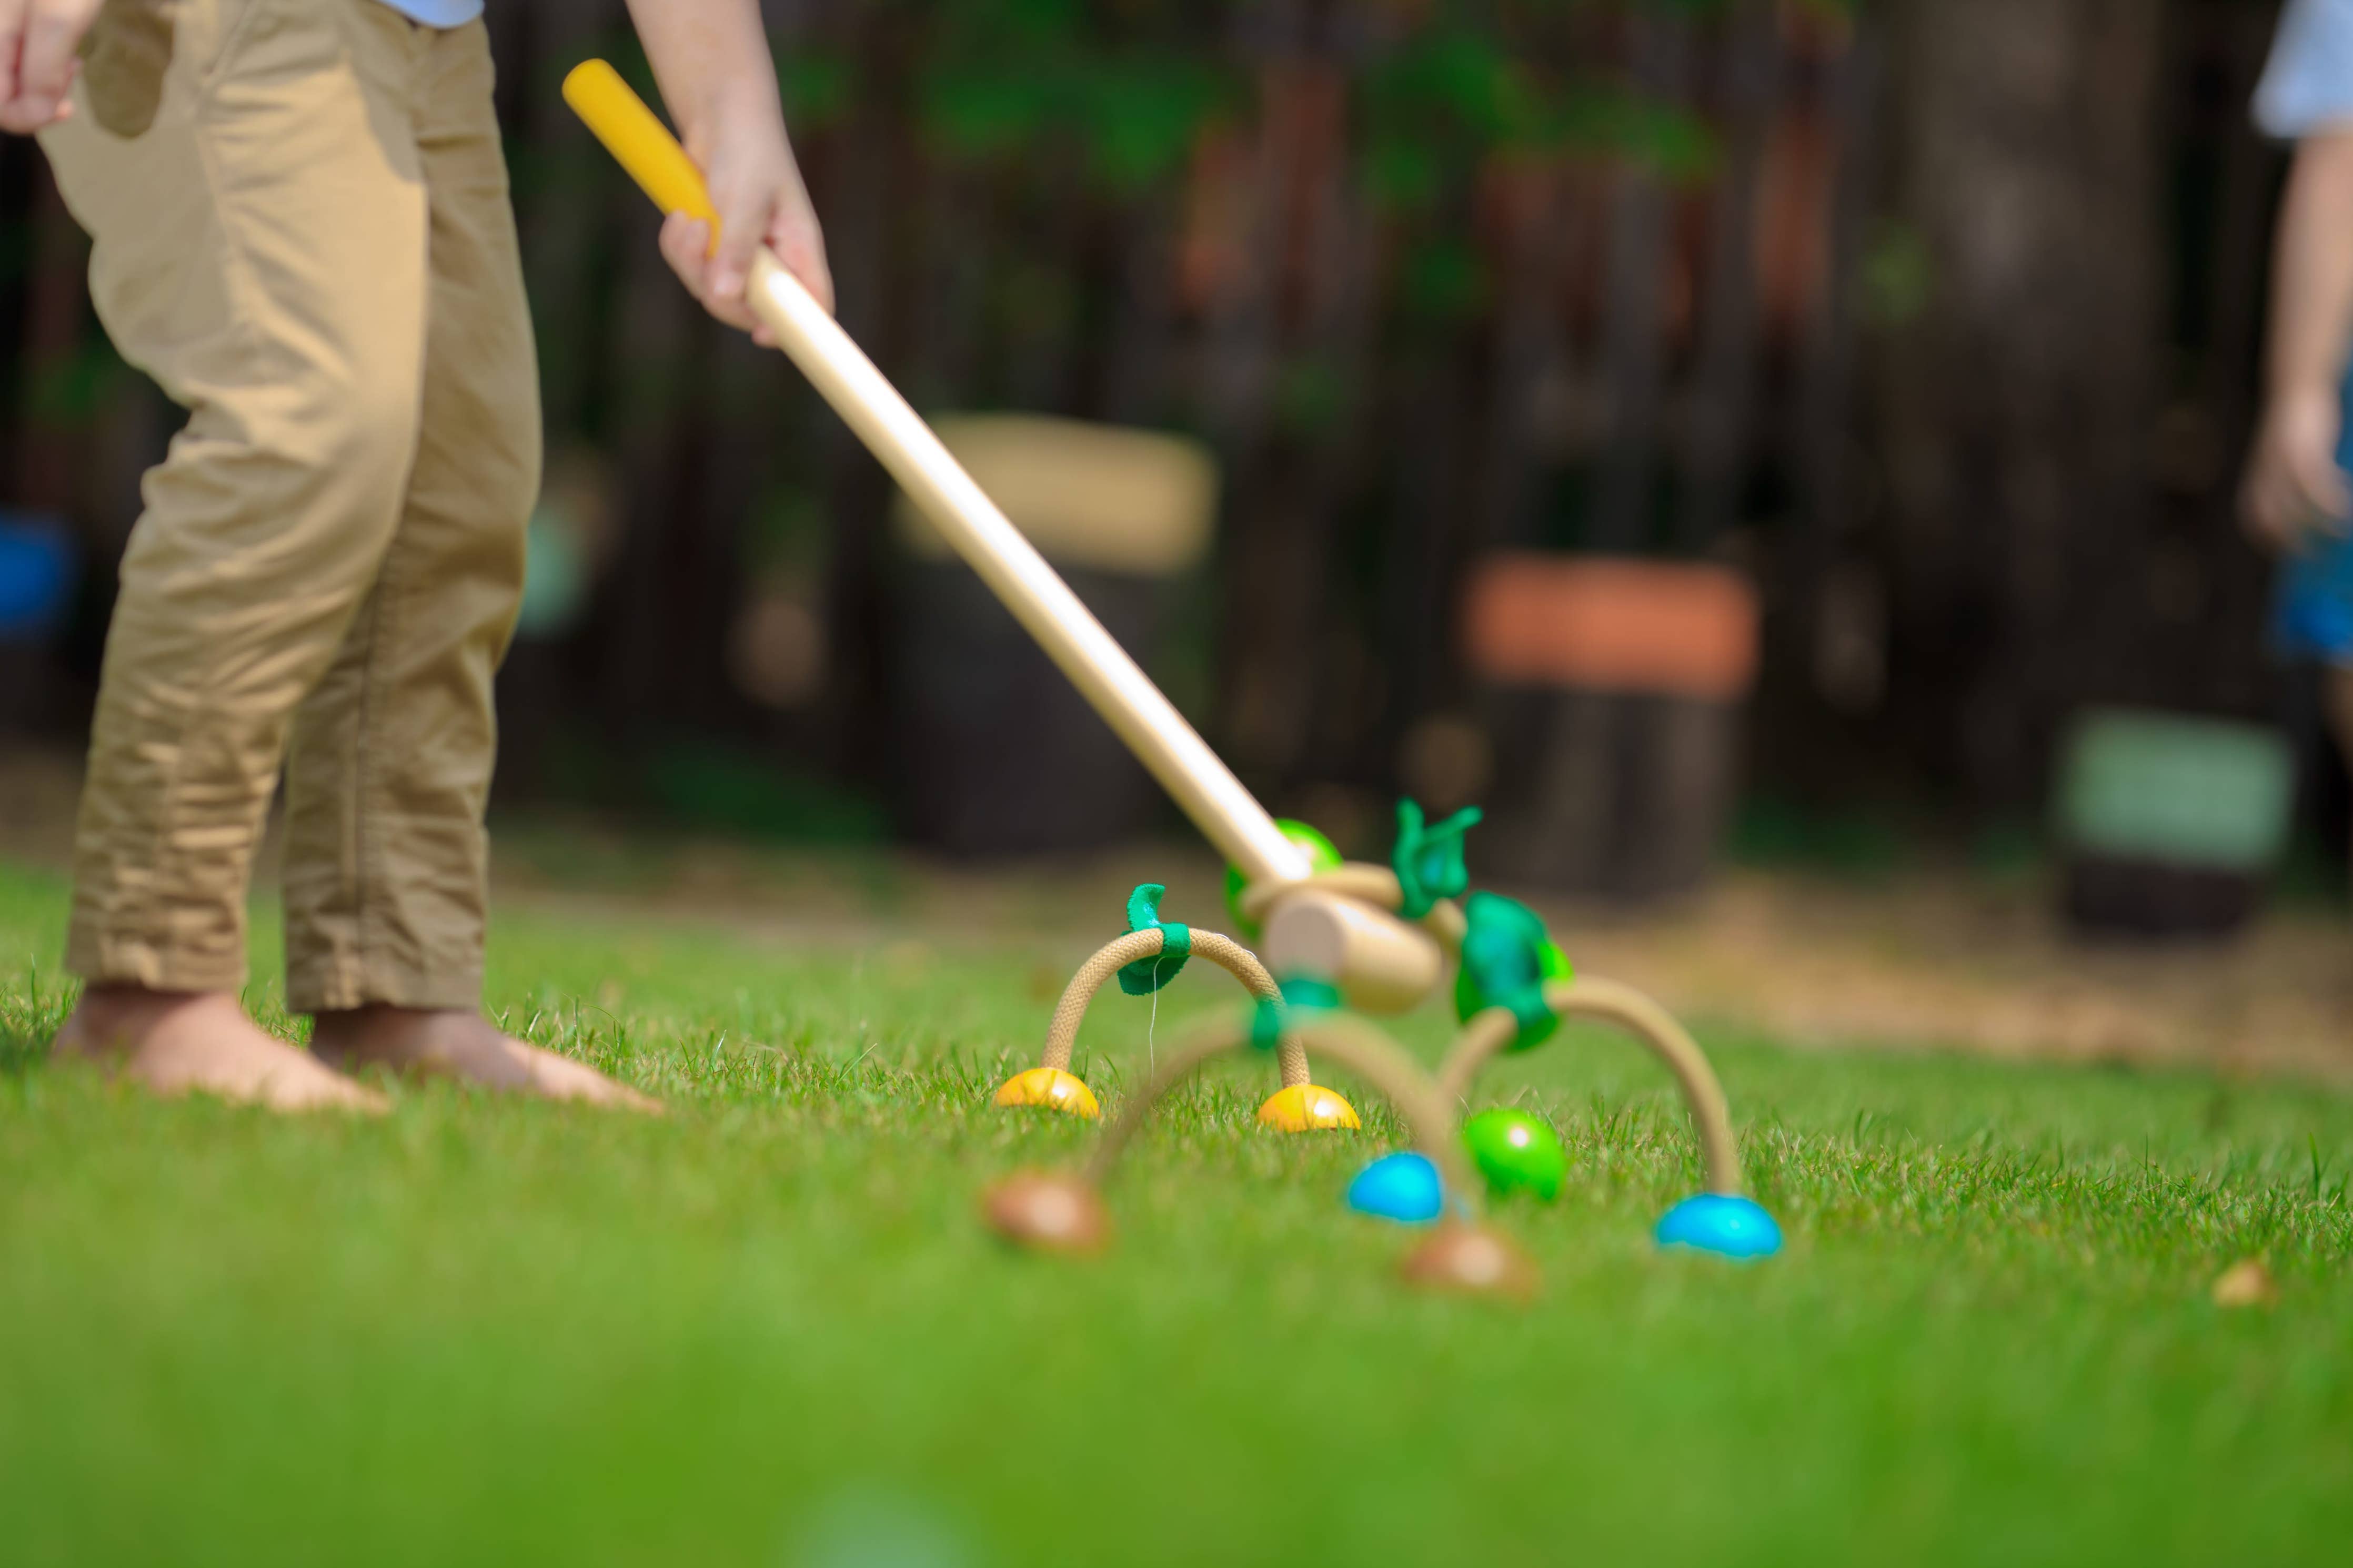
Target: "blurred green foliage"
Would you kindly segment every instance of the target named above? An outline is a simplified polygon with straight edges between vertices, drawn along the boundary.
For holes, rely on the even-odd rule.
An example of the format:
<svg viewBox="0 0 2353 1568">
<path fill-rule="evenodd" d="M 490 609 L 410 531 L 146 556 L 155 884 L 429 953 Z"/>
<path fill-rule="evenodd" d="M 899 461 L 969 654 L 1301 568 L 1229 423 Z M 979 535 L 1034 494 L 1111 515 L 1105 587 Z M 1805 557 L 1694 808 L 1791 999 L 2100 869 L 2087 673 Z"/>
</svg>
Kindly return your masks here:
<svg viewBox="0 0 2353 1568">
<path fill-rule="evenodd" d="M 926 143 L 938 154 L 967 163 L 1024 158 L 1050 146 L 1082 147 L 1091 178 L 1109 195 L 1135 195 L 1171 173 L 1208 130 L 1251 112 L 1253 65 L 1226 9 L 1153 0 L 1082 5 L 1074 0 L 901 0 L 892 6 L 913 51 L 913 109 Z M 1468 166 L 1490 155 L 1607 154 L 1630 159 L 1679 179 L 1704 175 L 1713 163 L 1715 142 L 1697 115 L 1618 82 L 1542 63 L 1564 58 L 1557 36 L 1566 15 L 1593 8 L 1595 0 L 1512 5 L 1440 0 L 1417 8 L 1365 5 L 1366 14 L 1385 23 L 1374 46 L 1310 58 L 1347 73 L 1366 187 L 1384 205 L 1407 211 L 1427 205 L 1464 176 Z M 855 60 L 835 41 L 780 37 L 777 51 L 787 105 L 805 126 L 818 127 L 848 113 L 887 53 L 870 50 Z M 1637 0 L 1662 12 L 1707 13 L 1722 0 Z"/>
<path fill-rule="evenodd" d="M 765 840 L 821 844 L 880 844 L 889 838 L 889 826 L 881 806 L 857 794 L 811 775 L 781 771 L 766 756 L 683 736 L 672 743 L 646 750 L 639 784 L 666 819 L 688 827 Z"/>
<path fill-rule="evenodd" d="M 133 373 L 102 331 L 88 327 L 73 351 L 29 365 L 25 412 L 38 425 L 53 430 L 80 429 L 91 424 Z"/>
<path fill-rule="evenodd" d="M 1343 76 L 1356 178 L 1384 214 L 1421 223 L 1401 254 L 1402 305 L 1414 316 L 1451 321 L 1478 310 L 1489 296 L 1482 261 L 1438 208 L 1470 190 L 1491 158 L 1606 157 L 1623 160 L 1678 181 L 1705 176 L 1716 154 L 1704 118 L 1621 80 L 1581 70 L 1565 26 L 1605 0 L 1363 1 L 1329 40 L 1290 57 L 1245 46 L 1249 0 L 1220 6 L 1163 0 L 874 0 L 775 37 L 779 89 L 797 133 L 819 136 L 878 100 L 910 113 L 926 149 L 949 163 L 1013 165 L 1048 153 L 1072 153 L 1097 195 L 1125 202 L 1161 189 L 1206 136 L 1223 123 L 1244 128 L 1274 88 L 1254 75 L 1270 59 Z M 123 368 L 91 321 L 85 353 L 37 371 L 24 392 L 29 412 L 54 427 L 83 427 L 121 383 Z M 512 134 L 507 150 L 516 194 L 526 201 L 596 187 L 606 171 L 594 148 Z M 635 36 L 618 28 L 583 42 L 578 52 L 606 55 L 643 95 L 659 101 L 653 73 Z M 36 248 L 36 226 L 21 220 L 0 226 L 0 284 L 23 278 Z M 672 404 L 681 390 L 646 364 L 627 390 L 634 416 Z M 1698 16 L 1720 9 L 1725 0 L 1623 0 L 1639 8 Z M 531 61 L 527 68 L 550 91 L 577 56 Z M 1814 0 L 1821 9 L 1846 11 L 1852 0 Z"/>
<path fill-rule="evenodd" d="M 1897 219 L 1884 219 L 1874 226 L 1861 265 L 1862 302 L 1867 316 L 1874 324 L 1897 327 L 1915 318 L 1927 306 L 1935 288 L 1934 258 L 1926 238 L 1915 227 Z"/>
<path fill-rule="evenodd" d="M 1725 850 L 1734 862 L 1753 868 L 1808 872 L 1861 883 L 1880 882 L 1905 868 L 1912 846 L 1920 840 L 1915 827 L 1884 807 L 1851 807 L 1834 812 L 1814 809 L 1770 794 L 1757 794 L 1744 801 L 1731 827 Z"/>
<path fill-rule="evenodd" d="M 1000 7 L 952 1 L 943 5 L 917 79 L 917 108 L 925 140 L 938 154 L 963 162 L 1026 154 L 1052 141 L 1082 146 L 1092 181 L 1114 195 L 1129 195 L 1145 189 L 1173 171 L 1207 124 L 1238 111 L 1242 100 L 1238 77 L 1174 30 L 1156 39 L 1129 40 L 1103 37 L 1076 8 L 1039 2 Z"/>
<path fill-rule="evenodd" d="M 825 129 L 840 120 L 851 104 L 855 79 L 847 61 L 838 57 L 780 47 L 776 54 L 782 101 L 794 127 L 803 132 Z"/>
</svg>

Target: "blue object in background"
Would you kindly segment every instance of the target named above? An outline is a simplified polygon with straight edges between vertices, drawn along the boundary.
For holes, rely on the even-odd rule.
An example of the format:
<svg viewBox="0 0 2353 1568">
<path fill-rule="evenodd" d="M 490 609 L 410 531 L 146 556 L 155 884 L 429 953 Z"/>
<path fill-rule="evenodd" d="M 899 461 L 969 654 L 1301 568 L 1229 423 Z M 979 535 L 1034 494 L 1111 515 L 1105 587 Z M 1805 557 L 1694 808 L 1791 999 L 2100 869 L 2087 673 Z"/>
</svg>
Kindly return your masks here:
<svg viewBox="0 0 2353 1568">
<path fill-rule="evenodd" d="M 2353 537 L 2323 533 L 2307 536 L 2283 560 L 2275 593 L 2272 630 L 2274 647 L 2284 657 L 2343 664 L 2353 659 Z"/>
<path fill-rule="evenodd" d="M 1668 1212 L 1656 1227 L 1655 1237 L 1660 1247 L 1682 1247 L 1744 1260 L 1770 1256 L 1779 1250 L 1783 1239 L 1778 1224 L 1763 1207 L 1746 1197 L 1704 1193 L 1684 1200 Z"/>
<path fill-rule="evenodd" d="M 61 521 L 48 515 L 0 512 L 0 642 L 37 643 L 55 635 L 64 623 L 76 581 L 76 563 L 72 542 Z"/>
<path fill-rule="evenodd" d="M 2338 664 L 2353 662 L 2353 533 L 2338 531 L 2308 532 L 2283 560 L 2274 591 L 2271 632 L 2274 649 L 2285 658 Z M 2340 433 L 2335 457 L 2337 467 L 2353 476 L 2353 369 L 2340 384 Z"/>
<path fill-rule="evenodd" d="M 1425 1224 L 1438 1219 L 1443 1205 L 1441 1180 L 1434 1164 L 1419 1152 L 1401 1152 L 1376 1160 L 1358 1173 L 1347 1188 L 1346 1202 L 1356 1211 L 1405 1224 Z"/>
</svg>

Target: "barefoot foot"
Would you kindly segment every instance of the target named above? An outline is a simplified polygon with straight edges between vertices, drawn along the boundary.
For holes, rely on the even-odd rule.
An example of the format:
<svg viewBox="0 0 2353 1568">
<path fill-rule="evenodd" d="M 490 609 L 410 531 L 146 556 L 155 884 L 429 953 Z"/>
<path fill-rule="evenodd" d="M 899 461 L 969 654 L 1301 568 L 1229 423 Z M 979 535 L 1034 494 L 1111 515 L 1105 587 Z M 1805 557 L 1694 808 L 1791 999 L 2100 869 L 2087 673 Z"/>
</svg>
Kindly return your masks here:
<svg viewBox="0 0 2353 1568">
<path fill-rule="evenodd" d="M 374 1066 L 418 1076 L 445 1077 L 502 1090 L 659 1114 L 661 1105 L 578 1062 L 508 1037 L 477 1012 L 373 1006 L 316 1015 L 311 1045 L 319 1058 L 349 1071 Z"/>
<path fill-rule="evenodd" d="M 270 1036 L 248 1017 L 234 996 L 218 993 L 158 992 L 126 986 L 94 986 L 87 989 L 52 1042 L 54 1059 L 87 1061 L 111 1069 L 159 1094 L 204 1093 L 285 1112 L 332 1109 L 380 1113 L 388 1108 L 383 1096 L 336 1073 L 310 1054 Z"/>
</svg>

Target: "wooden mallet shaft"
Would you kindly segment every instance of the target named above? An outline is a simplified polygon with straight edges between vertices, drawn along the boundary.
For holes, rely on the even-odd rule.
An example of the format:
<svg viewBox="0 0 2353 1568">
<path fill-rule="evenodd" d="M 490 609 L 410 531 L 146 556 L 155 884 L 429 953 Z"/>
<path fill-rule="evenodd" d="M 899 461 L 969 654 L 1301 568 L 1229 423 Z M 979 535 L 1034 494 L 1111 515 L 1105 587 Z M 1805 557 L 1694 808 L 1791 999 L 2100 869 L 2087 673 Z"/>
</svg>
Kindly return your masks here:
<svg viewBox="0 0 2353 1568">
<path fill-rule="evenodd" d="M 747 290 L 750 307 L 796 363 L 965 562 L 976 571 L 1218 849 L 1252 880 L 1301 880 L 1312 869 L 1305 855 L 1282 833 L 1269 815 L 1049 564 L 971 479 L 928 426 L 805 288 L 763 247 L 757 254 Z M 608 64 L 592 59 L 573 69 L 564 84 L 565 99 L 664 212 L 684 212 L 718 226 L 702 176 L 671 133 Z"/>
</svg>

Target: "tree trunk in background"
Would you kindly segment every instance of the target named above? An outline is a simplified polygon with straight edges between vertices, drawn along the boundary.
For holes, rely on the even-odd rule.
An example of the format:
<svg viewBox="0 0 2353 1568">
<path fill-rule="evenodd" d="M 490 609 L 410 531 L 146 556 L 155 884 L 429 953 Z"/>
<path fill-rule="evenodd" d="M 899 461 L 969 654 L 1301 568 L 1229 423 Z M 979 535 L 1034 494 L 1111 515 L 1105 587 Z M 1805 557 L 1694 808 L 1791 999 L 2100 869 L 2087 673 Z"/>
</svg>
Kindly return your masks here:
<svg viewBox="0 0 2353 1568">
<path fill-rule="evenodd" d="M 2138 590 L 2148 512 L 2144 473 L 2158 388 L 2162 270 L 2158 114 L 2161 8 L 2141 0 L 1905 0 L 1894 13 L 1889 78 L 1879 117 L 1891 185 L 1883 255 L 1909 247 L 1926 264 L 1915 300 L 1887 288 L 1878 370 L 1886 584 L 1892 605 L 1888 704 L 1913 761 L 1996 811 L 2031 810 L 2041 798 L 2051 743 L 2068 710 L 2087 698 L 2140 698 L 2132 649 L 2145 633 Z"/>
</svg>

